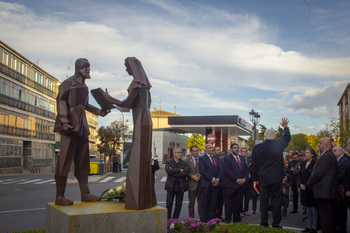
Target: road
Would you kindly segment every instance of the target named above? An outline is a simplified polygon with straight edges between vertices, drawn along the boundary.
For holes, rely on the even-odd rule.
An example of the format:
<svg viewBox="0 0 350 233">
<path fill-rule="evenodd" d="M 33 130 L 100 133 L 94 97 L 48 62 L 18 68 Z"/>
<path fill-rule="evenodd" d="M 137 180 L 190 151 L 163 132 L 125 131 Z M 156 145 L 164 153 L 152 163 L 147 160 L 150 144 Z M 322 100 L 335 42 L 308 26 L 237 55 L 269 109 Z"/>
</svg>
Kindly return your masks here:
<svg viewBox="0 0 350 233">
<path fill-rule="evenodd" d="M 19 175 L 0 175 L 0 233 L 13 232 L 34 229 L 41 229 L 45 228 L 46 203 L 54 201 L 55 193 L 55 184 L 53 174 L 24 174 Z M 90 188 L 92 193 L 99 196 L 105 189 L 114 188 L 125 181 L 126 173 L 121 173 L 111 173 L 101 176 L 96 175 L 89 176 Z M 159 206 L 165 207 L 166 193 L 164 186 L 166 179 L 166 174 L 163 168 L 156 172 L 156 180 L 155 185 L 157 200 Z M 305 228 L 306 222 L 301 219 L 305 216 L 300 213 L 294 214 L 288 214 L 287 218 L 282 220 L 281 225 L 285 228 L 294 230 L 299 232 Z M 69 174 L 69 178 L 66 190 L 66 197 L 72 200 L 79 201 L 80 197 L 79 187 L 72 174 Z M 257 214 L 244 217 L 242 221 L 246 223 L 259 224 L 260 220 L 260 215 L 258 209 Z M 183 208 L 181 212 L 180 219 L 188 218 L 188 197 L 187 191 L 184 196 Z M 272 220 L 272 216 L 270 216 L 270 225 Z"/>
</svg>

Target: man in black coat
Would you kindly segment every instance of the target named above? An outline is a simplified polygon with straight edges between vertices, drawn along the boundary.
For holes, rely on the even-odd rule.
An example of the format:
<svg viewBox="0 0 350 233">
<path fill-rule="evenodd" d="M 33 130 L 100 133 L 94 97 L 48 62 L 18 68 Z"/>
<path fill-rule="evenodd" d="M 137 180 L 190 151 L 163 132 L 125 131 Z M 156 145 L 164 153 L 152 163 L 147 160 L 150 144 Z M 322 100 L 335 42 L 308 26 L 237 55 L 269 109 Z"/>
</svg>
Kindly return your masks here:
<svg viewBox="0 0 350 233">
<path fill-rule="evenodd" d="M 176 195 L 175 208 L 172 218 L 175 219 L 178 219 L 181 211 L 183 199 L 184 192 L 188 190 L 188 186 L 187 179 L 189 172 L 189 168 L 187 162 L 181 159 L 182 157 L 182 152 L 180 148 L 175 149 L 173 154 L 173 158 L 166 161 L 165 169 L 167 173 L 167 180 L 165 184 L 165 190 L 167 190 L 166 207 L 168 210 L 168 219 L 170 219 L 171 217 L 173 202 Z"/>
<path fill-rule="evenodd" d="M 322 225 L 322 233 L 332 233 L 336 232 L 335 217 L 335 207 L 334 203 L 336 195 L 338 167 L 337 160 L 332 151 L 331 146 L 331 139 L 327 137 L 324 137 L 319 140 L 318 147 L 319 151 L 321 155 L 319 159 L 316 163 L 313 170 L 311 175 L 307 183 L 307 186 L 313 189 L 314 196 L 316 200 L 320 218 Z"/>
<path fill-rule="evenodd" d="M 280 139 L 276 139 L 276 132 L 271 129 L 266 130 L 265 135 L 265 141 L 262 143 L 254 146 L 252 153 L 251 174 L 254 186 L 255 188 L 257 180 L 260 190 L 260 201 L 261 221 L 260 225 L 268 227 L 268 201 L 271 196 L 273 218 L 272 227 L 280 227 L 281 216 L 282 194 L 283 180 L 285 177 L 285 170 L 283 154 L 284 149 L 286 148 L 291 138 L 288 126 L 288 118 L 282 118 L 281 126 L 284 128 L 284 136 Z"/>
<path fill-rule="evenodd" d="M 287 172 L 288 179 L 290 183 L 291 190 L 293 194 L 293 210 L 289 213 L 293 214 L 298 212 L 298 204 L 299 198 L 297 181 L 298 179 L 298 174 L 295 174 L 294 171 L 295 168 L 300 161 L 299 151 L 294 151 L 292 154 L 292 161 L 291 159 L 288 163 Z"/>
<path fill-rule="evenodd" d="M 348 169 L 349 165 L 350 165 L 350 161 L 347 157 L 347 156 L 344 152 L 343 148 L 339 146 L 335 146 L 332 150 L 337 159 L 338 167 L 337 185 L 336 206 L 335 211 L 336 209 L 336 222 L 338 233 L 346 233 L 347 231 L 347 200 L 345 196 L 344 182 L 346 169 Z"/>
</svg>

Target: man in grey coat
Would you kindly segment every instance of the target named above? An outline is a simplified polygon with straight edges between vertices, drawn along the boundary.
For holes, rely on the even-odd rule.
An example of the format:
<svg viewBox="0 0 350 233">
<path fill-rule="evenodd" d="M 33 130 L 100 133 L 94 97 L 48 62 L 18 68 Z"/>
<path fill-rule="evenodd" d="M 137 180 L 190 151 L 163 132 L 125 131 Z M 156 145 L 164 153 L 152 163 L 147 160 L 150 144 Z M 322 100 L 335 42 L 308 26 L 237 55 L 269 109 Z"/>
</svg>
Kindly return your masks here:
<svg viewBox="0 0 350 233">
<path fill-rule="evenodd" d="M 335 204 L 337 177 L 338 171 L 338 167 L 337 160 L 332 151 L 331 144 L 331 139 L 327 137 L 324 137 L 319 140 L 318 147 L 319 151 L 321 155 L 319 159 L 316 163 L 313 170 L 311 175 L 307 183 L 307 186 L 313 189 L 314 196 L 317 202 L 317 205 L 322 226 L 322 233 L 332 233 L 336 232 L 335 215 Z"/>
</svg>

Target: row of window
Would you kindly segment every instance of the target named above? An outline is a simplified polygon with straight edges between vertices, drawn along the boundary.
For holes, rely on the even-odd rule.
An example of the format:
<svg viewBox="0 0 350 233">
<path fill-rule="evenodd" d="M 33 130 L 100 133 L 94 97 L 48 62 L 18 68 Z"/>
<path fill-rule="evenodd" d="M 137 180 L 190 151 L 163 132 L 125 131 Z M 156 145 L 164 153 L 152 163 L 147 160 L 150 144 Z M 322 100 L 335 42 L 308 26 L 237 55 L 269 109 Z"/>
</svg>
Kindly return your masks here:
<svg viewBox="0 0 350 233">
<path fill-rule="evenodd" d="M 32 116 L 28 116 L 23 114 L 10 111 L 0 108 L 0 125 L 1 125 L 18 128 L 21 129 L 26 129 L 32 131 L 36 136 L 36 133 L 46 133 L 53 134 L 53 128 L 54 124 L 52 122 L 36 118 Z"/>
<path fill-rule="evenodd" d="M 22 156 L 22 141 L 16 140 L 1 139 L 0 148 L 0 156 Z"/>
<path fill-rule="evenodd" d="M 4 64 L 14 70 L 36 82 L 53 91 L 55 91 L 57 86 L 57 81 L 50 78 L 46 75 L 19 59 L 14 55 L 8 52 L 2 48 L 0 48 L 0 62 Z"/>
<path fill-rule="evenodd" d="M 8 80 L 1 77 L 0 78 L 0 94 L 2 94 L 24 102 L 29 104 L 40 108 L 50 112 L 55 113 L 56 103 L 56 102 L 46 98 L 31 91 Z"/>
</svg>

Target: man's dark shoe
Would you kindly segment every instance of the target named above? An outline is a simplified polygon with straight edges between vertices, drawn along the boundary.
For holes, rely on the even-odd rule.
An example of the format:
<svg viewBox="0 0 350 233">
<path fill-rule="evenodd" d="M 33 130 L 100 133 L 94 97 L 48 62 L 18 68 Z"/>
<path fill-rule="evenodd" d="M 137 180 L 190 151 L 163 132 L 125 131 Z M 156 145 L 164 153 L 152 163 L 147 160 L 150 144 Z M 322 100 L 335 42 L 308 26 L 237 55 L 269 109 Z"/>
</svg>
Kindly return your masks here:
<svg viewBox="0 0 350 233">
<path fill-rule="evenodd" d="M 294 210 L 289 213 L 291 214 L 298 213 L 298 211 L 296 210 Z"/>
<path fill-rule="evenodd" d="M 302 231 L 300 232 L 311 232 L 312 229 L 310 228 L 306 228 Z"/>
<path fill-rule="evenodd" d="M 261 222 L 260 226 L 266 227 L 270 226 L 267 224 L 262 224 Z"/>
</svg>

